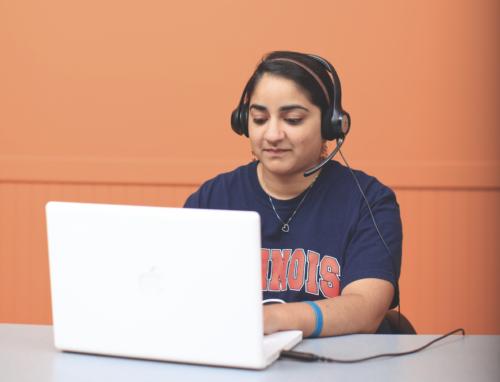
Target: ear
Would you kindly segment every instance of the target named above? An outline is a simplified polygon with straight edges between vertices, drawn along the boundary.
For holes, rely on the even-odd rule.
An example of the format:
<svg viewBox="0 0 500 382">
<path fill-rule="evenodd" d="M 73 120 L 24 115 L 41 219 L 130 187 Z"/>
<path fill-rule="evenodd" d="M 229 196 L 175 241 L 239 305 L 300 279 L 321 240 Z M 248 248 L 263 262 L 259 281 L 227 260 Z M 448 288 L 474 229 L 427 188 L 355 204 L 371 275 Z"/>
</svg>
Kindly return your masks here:
<svg viewBox="0 0 500 382">
<path fill-rule="evenodd" d="M 325 159 L 328 155 L 328 141 L 325 139 L 322 140 L 322 145 L 320 155 L 320 159 L 321 161 Z"/>
</svg>

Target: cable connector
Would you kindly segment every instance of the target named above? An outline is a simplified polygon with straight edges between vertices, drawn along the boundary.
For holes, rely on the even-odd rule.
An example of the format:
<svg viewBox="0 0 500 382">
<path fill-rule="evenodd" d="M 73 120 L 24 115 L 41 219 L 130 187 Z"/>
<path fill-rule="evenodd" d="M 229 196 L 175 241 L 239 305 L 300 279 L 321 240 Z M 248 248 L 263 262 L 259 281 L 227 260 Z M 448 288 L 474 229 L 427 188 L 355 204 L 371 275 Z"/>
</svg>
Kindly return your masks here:
<svg viewBox="0 0 500 382">
<path fill-rule="evenodd" d="M 280 354 L 280 359 L 285 358 L 292 359 L 305 362 L 316 362 L 320 360 L 320 358 L 318 355 L 311 353 L 294 351 L 290 350 L 282 350 Z"/>
</svg>

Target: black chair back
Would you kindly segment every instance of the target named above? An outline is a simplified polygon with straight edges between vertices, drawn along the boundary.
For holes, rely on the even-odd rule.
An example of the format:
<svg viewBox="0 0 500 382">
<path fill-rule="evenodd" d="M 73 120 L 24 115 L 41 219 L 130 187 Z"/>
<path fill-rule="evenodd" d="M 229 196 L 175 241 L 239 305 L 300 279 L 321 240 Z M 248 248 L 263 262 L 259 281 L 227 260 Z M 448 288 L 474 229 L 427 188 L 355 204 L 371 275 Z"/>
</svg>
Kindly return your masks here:
<svg viewBox="0 0 500 382">
<path fill-rule="evenodd" d="M 395 310 L 389 310 L 384 318 L 389 325 L 393 334 L 417 334 L 415 329 L 408 319 L 404 315 L 399 312 Z"/>
</svg>

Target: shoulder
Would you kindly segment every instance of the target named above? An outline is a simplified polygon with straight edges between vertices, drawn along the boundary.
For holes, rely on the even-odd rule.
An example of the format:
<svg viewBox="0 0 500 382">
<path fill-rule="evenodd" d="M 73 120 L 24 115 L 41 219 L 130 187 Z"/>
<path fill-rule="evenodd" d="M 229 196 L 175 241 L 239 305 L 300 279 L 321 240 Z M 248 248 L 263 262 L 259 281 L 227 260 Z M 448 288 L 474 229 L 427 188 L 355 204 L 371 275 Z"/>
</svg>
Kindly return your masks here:
<svg viewBox="0 0 500 382">
<path fill-rule="evenodd" d="M 391 197 L 395 198 L 395 195 L 392 189 L 384 184 L 375 177 L 357 169 L 352 169 L 343 165 L 336 161 L 331 161 L 329 165 L 325 168 L 324 175 L 326 179 L 326 184 L 337 193 L 348 196 L 355 197 L 355 199 L 362 198 L 362 192 L 372 202 L 373 202 L 381 198 Z"/>
<path fill-rule="evenodd" d="M 362 171 L 346 167 L 337 162 L 332 162 L 326 169 L 324 178 L 321 182 L 321 188 L 318 197 L 321 208 L 326 211 L 336 211 L 332 220 L 338 223 L 343 231 L 349 235 L 359 228 L 360 222 L 367 221 L 369 226 L 374 215 L 377 221 L 388 222 L 392 226 L 400 225 L 400 209 L 394 191 L 376 178 Z"/>
<path fill-rule="evenodd" d="M 250 181 L 252 172 L 255 171 L 255 164 L 254 162 L 241 166 L 231 171 L 220 174 L 204 182 L 197 191 L 190 195 L 186 201 L 184 207 L 201 208 L 225 208 L 224 203 L 228 200 L 228 196 L 232 193 L 238 193 L 241 189 L 245 188 Z"/>
</svg>

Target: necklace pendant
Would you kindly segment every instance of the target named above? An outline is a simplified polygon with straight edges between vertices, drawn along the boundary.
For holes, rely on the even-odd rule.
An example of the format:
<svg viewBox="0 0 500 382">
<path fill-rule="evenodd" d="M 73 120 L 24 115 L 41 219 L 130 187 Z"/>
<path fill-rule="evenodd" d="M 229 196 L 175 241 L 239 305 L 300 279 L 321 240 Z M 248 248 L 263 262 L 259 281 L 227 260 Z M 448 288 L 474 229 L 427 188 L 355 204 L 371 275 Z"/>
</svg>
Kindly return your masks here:
<svg viewBox="0 0 500 382">
<path fill-rule="evenodd" d="M 281 227 L 282 232 L 289 232 L 289 226 L 286 222 L 284 225 L 283 223 L 282 229 Z"/>
</svg>

